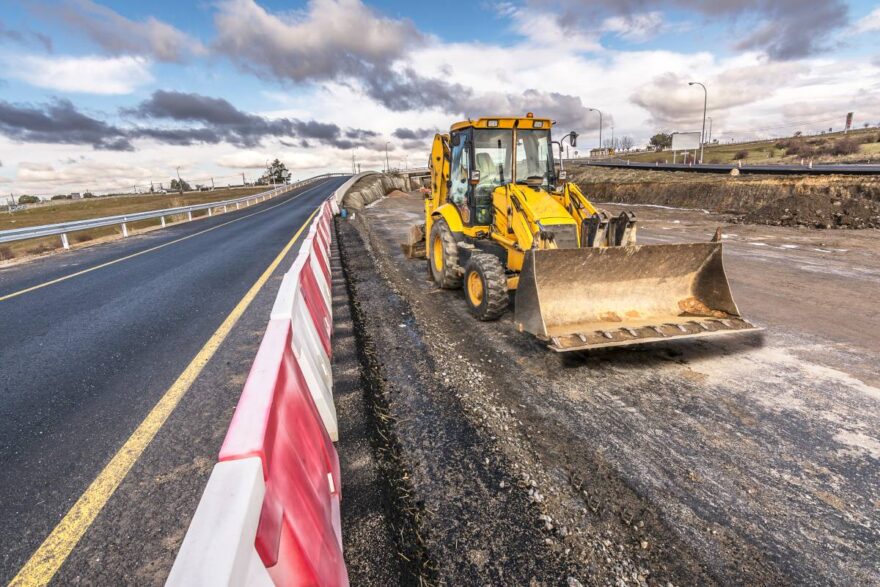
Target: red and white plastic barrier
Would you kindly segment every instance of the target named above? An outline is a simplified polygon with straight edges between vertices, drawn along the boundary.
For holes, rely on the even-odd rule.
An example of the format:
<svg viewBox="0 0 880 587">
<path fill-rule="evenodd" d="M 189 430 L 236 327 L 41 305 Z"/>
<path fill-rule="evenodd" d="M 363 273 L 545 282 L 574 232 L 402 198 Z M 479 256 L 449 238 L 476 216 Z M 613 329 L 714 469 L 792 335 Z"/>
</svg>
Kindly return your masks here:
<svg viewBox="0 0 880 587">
<path fill-rule="evenodd" d="M 283 280 L 267 327 L 219 455 L 219 459 L 168 578 L 166 585 L 237 585 L 348 586 L 348 577 L 343 558 L 340 516 L 341 485 L 339 461 L 333 442 L 339 438 L 330 365 L 332 322 L 330 251 L 333 205 L 326 201 L 319 209 L 294 263 Z"/>
</svg>

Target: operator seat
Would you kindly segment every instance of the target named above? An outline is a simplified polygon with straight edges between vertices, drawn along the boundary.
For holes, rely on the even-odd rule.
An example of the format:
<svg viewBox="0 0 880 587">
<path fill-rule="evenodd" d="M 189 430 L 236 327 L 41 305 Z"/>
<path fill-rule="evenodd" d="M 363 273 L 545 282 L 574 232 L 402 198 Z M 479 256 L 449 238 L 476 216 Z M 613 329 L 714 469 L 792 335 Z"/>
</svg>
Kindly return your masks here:
<svg viewBox="0 0 880 587">
<path fill-rule="evenodd" d="M 475 159 L 476 167 L 480 174 L 480 179 L 474 191 L 476 214 L 475 223 L 482 225 L 491 223 L 492 206 L 492 192 L 499 183 L 498 170 L 491 157 L 488 153 L 477 153 Z"/>
</svg>

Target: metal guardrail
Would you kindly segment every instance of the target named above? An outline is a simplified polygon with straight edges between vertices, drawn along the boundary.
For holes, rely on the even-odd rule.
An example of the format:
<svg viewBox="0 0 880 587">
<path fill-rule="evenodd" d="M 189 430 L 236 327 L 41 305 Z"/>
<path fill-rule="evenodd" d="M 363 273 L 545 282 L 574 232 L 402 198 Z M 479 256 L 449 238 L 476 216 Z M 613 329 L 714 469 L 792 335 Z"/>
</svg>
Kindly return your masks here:
<svg viewBox="0 0 880 587">
<path fill-rule="evenodd" d="M 120 215 L 46 225 L 19 228 L 0 231 L 0 243 L 17 241 L 56 235 L 60 235 L 63 247 L 69 249 L 68 233 L 116 225 L 121 226 L 123 238 L 128 236 L 128 223 L 157 218 L 161 219 L 161 226 L 166 227 L 165 217 L 184 214 L 192 221 L 192 212 L 207 210 L 209 216 L 213 215 L 213 209 L 222 208 L 225 213 L 232 205 L 236 209 L 266 200 L 288 192 L 292 190 L 327 178 L 348 175 L 341 173 L 331 173 L 317 176 L 292 184 L 285 185 L 265 192 L 228 200 Z"/>
</svg>

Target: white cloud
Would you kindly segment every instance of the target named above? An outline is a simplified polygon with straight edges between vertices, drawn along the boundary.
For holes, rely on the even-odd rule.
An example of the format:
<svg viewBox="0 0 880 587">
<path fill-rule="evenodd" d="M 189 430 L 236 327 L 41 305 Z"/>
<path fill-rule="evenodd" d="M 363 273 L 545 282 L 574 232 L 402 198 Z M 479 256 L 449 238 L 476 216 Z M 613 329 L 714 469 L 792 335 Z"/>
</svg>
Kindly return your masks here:
<svg viewBox="0 0 880 587">
<path fill-rule="evenodd" d="M 855 110 L 857 120 L 880 120 L 874 97 L 880 89 L 880 70 L 866 57 L 848 59 L 837 55 L 772 63 L 761 50 L 743 51 L 725 58 L 709 50 L 696 53 L 646 48 L 618 52 L 601 46 L 601 35 L 611 33 L 634 41 L 650 36 L 652 27 L 680 26 L 654 16 L 629 21 L 597 19 L 589 31 L 573 27 L 556 15 L 528 6 L 507 5 L 497 13 L 514 34 L 504 46 L 476 41 L 450 43 L 410 28 L 406 19 L 389 19 L 353 0 L 314 0 L 301 11 L 270 13 L 249 0 L 228 1 L 221 15 L 246 15 L 240 24 L 226 21 L 228 37 L 240 44 L 242 67 L 259 64 L 266 82 L 243 78 L 265 97 L 263 116 L 318 120 L 382 133 L 363 147 L 345 150 L 309 141 L 309 145 L 270 138 L 259 145 L 238 150 L 228 144 L 177 147 L 139 138 L 136 152 L 88 151 L 92 162 L 80 164 L 86 172 L 72 170 L 56 162 L 84 152 L 78 145 L 40 145 L 0 140 L 8 175 L 13 176 L 20 162 L 53 161 L 52 171 L 20 170 L 11 189 L 45 194 L 54 190 L 69 191 L 169 181 L 179 163 L 183 177 L 193 183 L 213 175 L 218 185 L 241 182 L 240 171 L 250 180 L 260 175 L 267 159 L 281 158 L 299 179 L 326 171 L 348 171 L 353 154 L 365 169 L 384 166 L 384 142 L 389 139 L 391 164 L 424 165 L 430 143 L 392 139 L 394 129 L 446 129 L 464 114 L 454 114 L 431 93 L 427 103 L 398 111 L 376 97 L 347 66 L 415 68 L 421 76 L 464 88 L 451 97 L 471 116 L 487 115 L 489 109 L 554 116 L 566 121 L 556 132 L 581 131 L 580 151 L 596 145 L 598 116 L 584 108 L 600 108 L 604 114 L 604 136 L 630 135 L 643 144 L 656 130 L 698 130 L 702 115 L 702 90 L 686 86 L 690 80 L 705 81 L 709 88 L 709 116 L 714 117 L 714 135 L 785 133 L 801 121 L 843 120 L 846 112 Z M 348 5 L 368 24 L 364 38 L 347 38 L 360 28 L 343 14 Z M 326 65 L 337 51 L 346 54 L 346 61 Z M 342 20 L 328 19 L 320 7 L 325 7 Z M 377 38 L 373 30 L 388 32 L 388 39 Z M 723 38 L 712 46 L 727 47 Z M 416 43 L 408 43 L 408 29 Z"/>
<path fill-rule="evenodd" d="M 662 13 L 655 11 L 651 12 L 610 17 L 605 20 L 602 25 L 602 31 L 615 33 L 621 37 L 631 41 L 640 42 L 646 41 L 658 33 L 664 27 L 664 19 Z"/>
<path fill-rule="evenodd" d="M 259 152 L 247 150 L 242 150 L 221 156 L 217 160 L 217 164 L 222 167 L 234 169 L 264 169 L 266 166 L 266 161 L 270 158 L 266 155 Z"/>
<path fill-rule="evenodd" d="M 142 21 L 133 21 L 122 16 L 109 8 L 89 0 L 66 0 L 53 9 L 47 9 L 48 14 L 69 26 L 72 30 L 87 35 L 107 51 L 116 55 L 139 54 L 149 55 L 161 61 L 182 62 L 191 54 L 198 55 L 205 54 L 205 50 L 199 41 L 174 27 L 153 17 L 149 17 Z"/>
<path fill-rule="evenodd" d="M 245 69 L 297 81 L 334 79 L 341 75 L 353 77 L 366 68 L 385 68 L 405 53 L 409 44 L 419 42 L 424 38 L 409 20 L 395 20 L 382 16 L 359 0 L 310 0 L 304 10 L 284 14 L 270 13 L 252 0 L 222 0 L 215 18 L 218 35 L 215 47 Z"/>
<path fill-rule="evenodd" d="M 858 34 L 867 32 L 880 31 L 880 8 L 877 8 L 854 24 L 853 31 Z"/>
<path fill-rule="evenodd" d="M 524 38 L 531 44 L 550 45 L 569 51 L 598 52 L 603 50 L 596 32 L 584 30 L 578 27 L 566 26 L 562 19 L 556 14 L 543 8 L 536 7 L 529 4 L 518 6 L 506 3 L 499 6 L 500 13 L 511 21 L 513 31 Z"/>
<path fill-rule="evenodd" d="M 291 170 L 303 170 L 316 169 L 327 165 L 328 161 L 327 156 L 322 156 L 305 149 L 301 150 L 285 149 L 280 150 L 277 149 L 258 151 L 250 150 L 240 150 L 220 156 L 216 161 L 217 165 L 224 168 L 242 170 L 253 169 L 263 171 L 266 167 L 266 163 L 277 157 Z"/>
<path fill-rule="evenodd" d="M 129 94 L 139 87 L 154 81 L 150 68 L 150 61 L 142 57 L 125 56 L 108 58 L 95 56 L 77 57 L 47 57 L 31 55 L 12 56 L 3 60 L 8 75 L 38 87 L 67 92 L 99 94 Z"/>
</svg>

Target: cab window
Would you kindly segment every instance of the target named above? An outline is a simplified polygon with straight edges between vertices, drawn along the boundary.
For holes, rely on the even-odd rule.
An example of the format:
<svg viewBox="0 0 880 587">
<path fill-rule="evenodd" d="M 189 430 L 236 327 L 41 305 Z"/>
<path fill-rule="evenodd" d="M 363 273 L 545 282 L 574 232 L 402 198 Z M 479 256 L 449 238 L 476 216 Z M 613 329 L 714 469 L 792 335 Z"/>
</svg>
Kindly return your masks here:
<svg viewBox="0 0 880 587">
<path fill-rule="evenodd" d="M 454 135 L 453 140 L 450 174 L 451 184 L 449 190 L 449 198 L 452 203 L 460 206 L 466 202 L 468 187 L 468 178 L 470 155 L 466 139 L 466 135 L 462 134 Z M 456 136 L 458 140 L 458 144 L 454 144 Z"/>
</svg>

